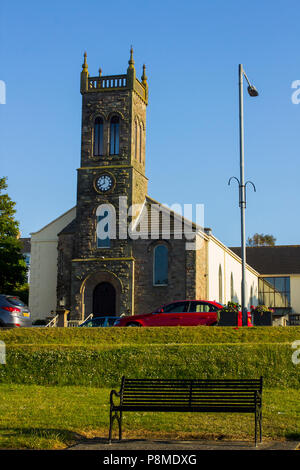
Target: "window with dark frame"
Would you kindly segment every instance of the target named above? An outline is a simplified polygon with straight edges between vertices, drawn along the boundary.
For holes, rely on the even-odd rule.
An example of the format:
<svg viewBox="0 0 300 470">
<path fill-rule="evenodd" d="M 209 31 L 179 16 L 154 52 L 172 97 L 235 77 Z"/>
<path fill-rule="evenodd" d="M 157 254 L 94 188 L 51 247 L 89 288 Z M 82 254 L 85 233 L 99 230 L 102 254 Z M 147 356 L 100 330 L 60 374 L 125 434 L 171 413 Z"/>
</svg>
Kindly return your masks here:
<svg viewBox="0 0 300 470">
<path fill-rule="evenodd" d="M 103 142 L 103 119 L 99 117 L 98 116 L 95 120 L 94 127 L 94 147 L 93 152 L 94 156 L 102 156 L 103 154 L 103 147 L 104 149 Z"/>
<path fill-rule="evenodd" d="M 118 155 L 119 153 L 119 117 L 115 116 L 111 118 L 110 127 L 110 155 Z"/>
<path fill-rule="evenodd" d="M 154 273 L 153 278 L 153 284 L 156 285 L 162 285 L 160 286 L 168 285 L 168 250 L 167 246 L 161 244 L 156 246 L 155 247 L 153 253 L 153 269 Z"/>
<path fill-rule="evenodd" d="M 270 308 L 290 308 L 290 277 L 286 276 L 280 277 L 264 277 L 259 279 L 259 305 L 265 305 Z"/>
<path fill-rule="evenodd" d="M 137 161 L 138 142 L 138 125 L 136 120 L 135 122 L 135 158 Z"/>
</svg>

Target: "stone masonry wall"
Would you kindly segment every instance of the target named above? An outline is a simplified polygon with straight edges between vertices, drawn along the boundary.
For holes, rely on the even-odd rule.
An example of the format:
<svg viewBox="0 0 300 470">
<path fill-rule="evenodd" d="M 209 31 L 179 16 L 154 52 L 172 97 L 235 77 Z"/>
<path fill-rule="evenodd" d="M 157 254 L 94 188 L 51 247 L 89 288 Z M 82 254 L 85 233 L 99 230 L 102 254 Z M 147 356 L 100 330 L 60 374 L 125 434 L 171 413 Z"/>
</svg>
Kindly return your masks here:
<svg viewBox="0 0 300 470">
<path fill-rule="evenodd" d="M 176 300 L 181 300 L 186 298 L 186 275 L 185 262 L 186 254 L 184 240 L 176 240 L 172 239 L 167 241 L 155 240 L 143 240 L 139 239 L 134 242 L 133 248 L 133 252 L 135 259 L 135 299 L 134 312 L 137 314 L 150 312 L 161 305 Z M 169 261 L 168 286 L 153 286 L 153 249 L 159 243 L 163 243 L 167 245 L 169 250 Z"/>
</svg>

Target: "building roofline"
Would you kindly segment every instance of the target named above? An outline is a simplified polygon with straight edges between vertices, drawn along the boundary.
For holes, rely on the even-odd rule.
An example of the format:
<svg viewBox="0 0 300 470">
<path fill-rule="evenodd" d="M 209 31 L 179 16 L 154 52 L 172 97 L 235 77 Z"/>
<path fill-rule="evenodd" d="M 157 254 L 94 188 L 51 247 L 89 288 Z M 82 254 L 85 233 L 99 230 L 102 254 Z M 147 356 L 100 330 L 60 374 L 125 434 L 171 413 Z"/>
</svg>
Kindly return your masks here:
<svg viewBox="0 0 300 470">
<path fill-rule="evenodd" d="M 272 245 L 274 246 L 268 245 L 261 245 L 259 246 L 246 246 L 247 249 L 266 249 L 285 248 L 289 248 L 293 247 L 296 248 L 300 248 L 300 245 Z M 230 248 L 239 249 L 241 248 L 238 246 L 235 246 Z"/>
</svg>

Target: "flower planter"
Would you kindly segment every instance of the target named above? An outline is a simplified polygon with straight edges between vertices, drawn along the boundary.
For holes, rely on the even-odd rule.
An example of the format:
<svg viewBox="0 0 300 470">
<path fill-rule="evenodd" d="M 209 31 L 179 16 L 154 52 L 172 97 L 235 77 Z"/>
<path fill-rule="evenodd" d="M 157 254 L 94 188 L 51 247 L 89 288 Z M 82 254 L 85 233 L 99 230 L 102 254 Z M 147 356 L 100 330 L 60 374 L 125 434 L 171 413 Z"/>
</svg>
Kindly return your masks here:
<svg viewBox="0 0 300 470">
<path fill-rule="evenodd" d="M 253 316 L 254 325 L 257 326 L 272 326 L 272 312 L 270 311 L 262 312 L 262 313 L 254 311 Z"/>
<path fill-rule="evenodd" d="M 218 326 L 238 326 L 238 312 L 222 312 L 221 310 L 220 315 L 220 317 L 218 322 Z"/>
</svg>

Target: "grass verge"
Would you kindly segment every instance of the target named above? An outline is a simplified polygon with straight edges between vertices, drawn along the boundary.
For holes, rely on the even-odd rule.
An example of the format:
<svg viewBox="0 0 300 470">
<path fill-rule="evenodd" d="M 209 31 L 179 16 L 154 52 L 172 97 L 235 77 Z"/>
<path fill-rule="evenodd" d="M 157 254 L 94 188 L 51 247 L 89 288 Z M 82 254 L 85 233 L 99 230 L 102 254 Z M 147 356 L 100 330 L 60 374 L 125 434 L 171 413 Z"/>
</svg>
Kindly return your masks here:
<svg viewBox="0 0 300 470">
<path fill-rule="evenodd" d="M 112 387 L 119 384 L 122 375 L 132 378 L 220 378 L 258 378 L 263 375 L 265 386 L 271 388 L 299 388 L 300 382 L 299 365 L 293 364 L 292 359 L 293 350 L 289 344 L 242 344 L 235 343 L 231 344 L 168 345 L 160 344 L 149 345 L 117 346 L 110 345 L 96 346 L 68 346 L 54 345 L 42 346 L 16 345 L 7 347 L 7 364 L 0 367 L 0 383 L 11 383 L 45 385 L 78 385 L 94 387 Z"/>
<path fill-rule="evenodd" d="M 4 330 L 0 330 L 0 340 L 4 341 L 7 345 L 30 344 L 96 345 L 147 344 L 187 344 L 262 343 L 291 343 L 300 338 L 300 327 L 263 327 L 243 328 L 194 326 L 194 327 L 124 328 L 115 327 L 111 328 L 27 328 Z"/>
</svg>

